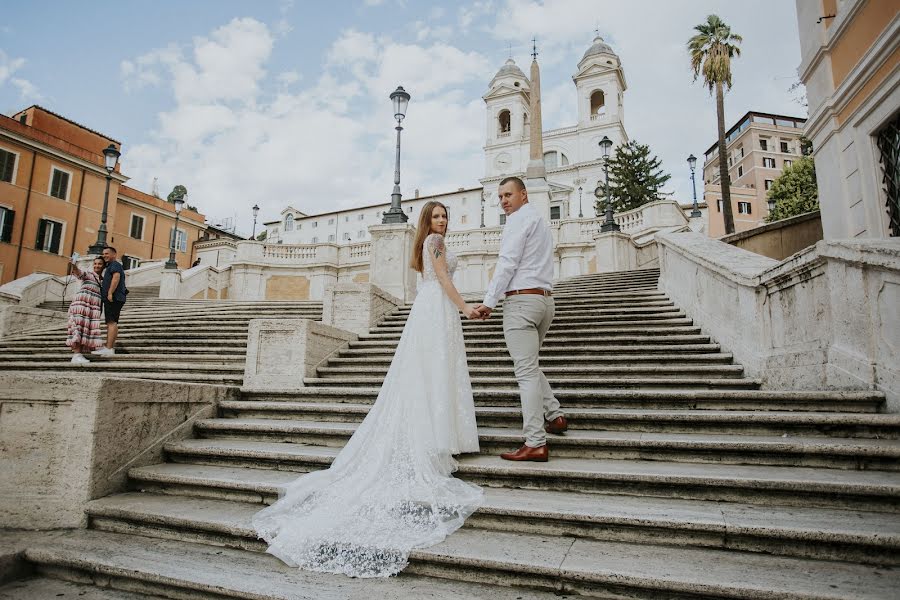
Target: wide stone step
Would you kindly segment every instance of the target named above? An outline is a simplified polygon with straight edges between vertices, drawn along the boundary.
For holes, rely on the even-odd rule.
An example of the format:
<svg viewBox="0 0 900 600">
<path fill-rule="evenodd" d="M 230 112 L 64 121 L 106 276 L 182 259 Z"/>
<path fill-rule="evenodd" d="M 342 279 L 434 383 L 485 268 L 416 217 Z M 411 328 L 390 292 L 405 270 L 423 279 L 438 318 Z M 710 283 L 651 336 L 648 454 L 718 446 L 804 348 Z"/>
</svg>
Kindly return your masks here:
<svg viewBox="0 0 900 600">
<path fill-rule="evenodd" d="M 900 473 L 889 471 L 866 471 L 759 465 L 742 465 L 640 460 L 551 458 L 549 463 L 520 463 L 505 461 L 496 456 L 461 456 L 457 475 L 466 480 L 491 487 L 616 494 L 760 504 L 770 503 L 791 506 L 849 509 L 900 513 Z M 256 502 L 261 497 L 277 498 L 277 491 L 258 488 L 257 480 L 265 470 L 306 472 L 327 468 L 340 449 L 320 446 L 236 440 L 187 440 L 166 445 L 166 453 L 173 462 L 131 469 L 128 476 L 138 490 Z M 229 467 L 227 480 L 211 479 L 213 467 Z"/>
<path fill-rule="evenodd" d="M 128 378 L 154 380 L 161 380 L 192 383 L 203 383 L 217 385 L 240 386 L 243 382 L 243 373 L 239 374 L 192 372 L 149 371 L 117 370 L 108 370 L 99 365 L 92 369 L 83 365 L 71 365 L 75 370 L 65 372 L 69 374 L 77 374 L 80 370 L 84 376 L 93 376 L 99 373 L 108 373 L 112 376 L 119 378 Z M 43 372 L 59 374 L 59 365 L 54 364 L 36 368 L 32 372 L 36 374 Z M 21 373 L 20 369 L 12 368 L 6 363 L 0 363 L 0 374 L 11 373 Z"/>
<path fill-rule="evenodd" d="M 54 578 L 83 582 L 91 582 L 120 591 L 101 600 L 133 600 L 130 590 L 140 590 L 157 598 L 217 600 L 230 599 L 263 600 L 370 600 L 374 591 L 386 599 L 472 600 L 486 598 L 497 600 L 553 600 L 559 597 L 551 592 L 482 584 L 468 581 L 426 577 L 409 573 L 383 580 L 359 579 L 303 571 L 286 565 L 271 555 L 186 542 L 149 539 L 145 537 L 95 531 L 75 530 L 48 537 L 45 542 L 30 545 L 24 555 L 38 572 Z M 83 596 L 88 600 L 96 600 L 91 596 Z"/>
<path fill-rule="evenodd" d="M 119 360 L 109 360 L 102 357 L 95 357 L 101 360 L 87 364 L 77 364 L 69 363 L 54 364 L 54 369 L 64 369 L 89 372 L 100 371 L 107 373 L 125 371 L 135 373 L 148 372 L 163 372 L 176 373 L 181 372 L 203 374 L 221 374 L 226 375 L 241 374 L 241 379 L 244 371 L 244 365 L 235 363 L 215 364 L 208 362 L 147 362 L 123 359 Z M 16 370 L 25 371 L 44 370 L 47 366 L 37 361 L 3 361 L 0 365 L 4 370 Z"/>
<path fill-rule="evenodd" d="M 743 373 L 743 367 L 739 365 L 705 364 L 676 364 L 656 363 L 636 366 L 612 364 L 599 367 L 593 371 L 598 377 L 627 376 L 658 376 L 695 378 L 700 377 L 740 377 Z M 357 366 L 321 367 L 316 370 L 319 377 L 331 379 L 385 377 L 388 369 L 387 365 L 374 366 Z M 586 380 L 585 375 L 591 372 L 582 365 L 572 366 L 542 365 L 542 371 L 549 378 L 572 380 Z M 469 376 L 474 379 L 497 377 L 515 377 L 511 363 L 508 367 L 479 366 L 469 365 Z"/>
<path fill-rule="evenodd" d="M 551 330 L 585 329 L 585 328 L 605 330 L 639 326 L 648 327 L 692 326 L 694 322 L 690 319 L 681 317 L 677 318 L 649 319 L 642 321 L 605 321 L 601 319 L 593 319 L 589 317 L 580 317 L 573 319 L 560 319 L 555 317 L 551 326 Z M 492 318 L 484 321 L 472 320 L 466 320 L 461 323 L 464 332 L 497 332 L 502 333 L 502 318 Z M 403 330 L 405 323 L 388 323 L 380 324 L 369 331 L 374 332 L 398 332 Z"/>
<path fill-rule="evenodd" d="M 529 490 L 485 488 L 484 504 L 466 521 L 465 528 L 554 536 L 574 536 L 596 540 L 715 548 L 886 565 L 900 564 L 900 524 L 893 513 L 723 503 L 719 502 Z M 254 551 L 265 551 L 267 544 L 258 539 L 251 520 L 263 504 L 148 493 L 123 493 L 91 502 L 86 508 L 90 529 L 205 543 Z M 279 478 L 271 486 L 278 488 Z"/>
<path fill-rule="evenodd" d="M 557 337 L 548 335 L 542 344 L 541 353 L 550 348 L 572 348 L 588 346 L 592 348 L 608 345 L 629 345 L 638 346 L 642 345 L 677 344 L 710 344 L 710 337 L 705 335 L 623 335 L 609 334 L 586 337 L 561 336 Z M 359 340 L 350 342 L 349 348 L 378 347 L 396 347 L 396 340 L 372 339 L 370 340 Z M 506 343 L 502 337 L 496 336 L 476 341 L 479 347 L 497 347 L 506 348 Z"/>
<path fill-rule="evenodd" d="M 875 413 L 883 407 L 885 400 L 884 393 L 875 391 L 790 391 L 718 389 L 714 390 L 640 389 L 611 389 L 595 387 L 575 390 L 562 389 L 553 391 L 565 410 L 580 408 L 685 410 L 684 409 L 807 412 L 811 411 L 826 412 Z M 242 390 L 242 399 L 255 402 L 326 402 L 372 404 L 378 396 L 379 387 L 318 386 L 292 390 L 258 392 Z M 473 393 L 476 406 L 495 407 L 520 407 L 520 397 L 518 387 L 496 388 L 476 389 Z"/>
<path fill-rule="evenodd" d="M 623 459 L 792 466 L 853 469 L 900 470 L 900 441 L 852 438 L 759 436 L 718 434 L 652 433 L 624 431 L 602 431 L 586 429 L 573 429 L 563 435 L 547 436 L 553 457 L 565 458 Z M 196 421 L 194 430 L 201 438 L 258 441 L 343 447 L 356 429 L 356 423 L 244 418 L 240 419 L 212 419 Z M 482 454 L 497 454 L 522 444 L 521 429 L 478 427 Z"/>
<path fill-rule="evenodd" d="M 729 376 L 721 375 L 717 377 L 684 375 L 674 376 L 664 373 L 652 374 L 649 368 L 645 373 L 634 371 L 630 374 L 619 377 L 600 375 L 593 377 L 565 377 L 555 376 L 546 378 L 554 391 L 600 387 L 626 389 L 642 388 L 665 389 L 673 387 L 683 389 L 710 389 L 714 388 L 755 389 L 761 385 L 760 380 L 740 377 L 737 373 Z M 304 378 L 303 383 L 307 386 L 329 386 L 338 383 L 343 386 L 356 386 L 361 387 L 382 385 L 383 377 L 344 376 L 340 378 Z M 510 388 L 517 385 L 514 377 L 477 376 L 470 378 L 473 389 L 495 388 L 506 386 Z"/>
<path fill-rule="evenodd" d="M 87 358 L 92 362 L 103 364 L 130 361 L 137 361 L 149 363 L 164 363 L 168 361 L 180 361 L 209 363 L 226 365 L 239 364 L 242 370 L 246 358 L 245 354 L 224 354 L 204 352 L 163 354 L 159 353 L 152 354 L 146 353 L 124 353 L 117 347 L 117 354 L 110 356 L 100 356 L 92 355 Z M 70 361 L 73 353 L 67 348 L 52 351 L 12 351 L 4 348 L 0 356 L 0 364 L 7 361 L 18 361 L 31 360 L 39 362 L 51 362 Z"/>
<path fill-rule="evenodd" d="M 540 354 L 541 360 L 571 357 L 588 360 L 599 359 L 611 356 L 627 355 L 637 350 L 634 345 L 584 345 L 567 347 L 542 347 Z M 674 353 L 686 354 L 691 353 L 718 353 L 721 349 L 720 344 L 710 343 L 704 344 L 670 344 L 658 345 L 646 344 L 639 347 L 641 355 L 654 355 Z M 341 351 L 340 357 L 369 357 L 374 358 L 393 357 L 396 348 L 385 345 L 381 348 L 370 346 L 363 348 L 355 348 L 351 347 Z M 494 347 L 470 346 L 466 348 L 467 355 L 470 359 L 474 357 L 509 358 L 509 353 L 505 346 L 494 345 Z"/>
<path fill-rule="evenodd" d="M 729 353 L 703 354 L 643 354 L 590 355 L 557 355 L 540 357 L 541 367 L 557 365 L 577 365 L 582 367 L 601 366 L 610 364 L 659 363 L 667 365 L 709 364 L 714 363 L 729 364 L 733 362 L 733 355 Z M 340 357 L 328 359 L 328 367 L 344 367 L 358 365 L 372 366 L 379 365 L 389 365 L 394 357 L 388 354 L 380 355 L 372 355 L 372 353 L 349 355 L 342 353 Z M 481 366 L 512 367 L 513 363 L 507 353 L 498 353 L 493 355 L 471 353 L 467 356 L 470 368 Z"/>
<path fill-rule="evenodd" d="M 613 327 L 593 326 L 573 328 L 561 328 L 555 329 L 551 327 L 546 336 L 544 341 L 567 338 L 572 339 L 616 339 L 616 336 L 631 336 L 640 337 L 701 335 L 701 328 L 693 326 L 667 326 L 657 327 L 652 326 L 631 326 Z M 472 341 L 491 340 L 504 341 L 503 335 L 502 324 L 498 323 L 495 327 L 487 327 L 475 329 L 463 329 L 463 336 L 466 341 Z M 360 341 L 380 340 L 389 341 L 399 341 L 402 329 L 382 331 L 381 327 L 373 330 L 373 332 L 359 336 Z"/>
<path fill-rule="evenodd" d="M 870 438 L 895 440 L 900 438 L 900 414 L 833 413 L 829 412 L 791 412 L 732 410 L 685 410 L 585 408 L 566 408 L 570 430 L 594 430 L 663 433 L 699 433 L 778 436 L 785 435 Z M 276 402 L 238 400 L 221 402 L 219 406 L 222 417 L 249 419 L 289 419 L 310 421 L 359 423 L 367 414 L 372 404 L 295 402 L 288 401 Z M 477 424 L 486 427 L 517 427 L 521 425 L 521 410 L 515 407 L 476 406 Z"/>
</svg>

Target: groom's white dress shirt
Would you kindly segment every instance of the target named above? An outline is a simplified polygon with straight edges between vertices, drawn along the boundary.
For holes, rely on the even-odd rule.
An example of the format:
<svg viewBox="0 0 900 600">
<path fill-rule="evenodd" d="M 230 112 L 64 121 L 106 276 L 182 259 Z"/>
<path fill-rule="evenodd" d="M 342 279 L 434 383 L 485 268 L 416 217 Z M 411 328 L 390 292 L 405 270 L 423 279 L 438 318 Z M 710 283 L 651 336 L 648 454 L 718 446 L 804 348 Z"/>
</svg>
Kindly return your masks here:
<svg viewBox="0 0 900 600">
<path fill-rule="evenodd" d="M 507 291 L 537 288 L 552 291 L 553 265 L 552 235 L 548 224 L 530 203 L 526 203 L 520 209 L 508 216 L 502 235 L 500 251 L 493 277 L 486 292 L 484 304 L 493 309 Z"/>
</svg>

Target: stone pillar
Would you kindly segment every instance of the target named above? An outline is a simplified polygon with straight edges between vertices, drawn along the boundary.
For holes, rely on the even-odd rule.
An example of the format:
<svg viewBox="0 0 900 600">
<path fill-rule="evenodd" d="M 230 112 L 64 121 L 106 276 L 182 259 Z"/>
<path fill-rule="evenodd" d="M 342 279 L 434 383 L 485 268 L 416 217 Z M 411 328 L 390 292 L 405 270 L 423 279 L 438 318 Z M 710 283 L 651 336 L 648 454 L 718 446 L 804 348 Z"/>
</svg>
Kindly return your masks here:
<svg viewBox="0 0 900 600">
<path fill-rule="evenodd" d="M 340 328 L 358 335 L 366 334 L 388 314 L 392 313 L 403 304 L 402 300 L 371 284 L 340 283 L 328 287 L 323 298 L 323 315 L 322 322 L 326 325 Z"/>
<path fill-rule="evenodd" d="M 244 389 L 255 391 L 280 391 L 297 389 L 304 386 L 304 377 L 316 377 L 316 368 L 358 336 L 353 333 L 307 319 L 252 319 L 249 326 L 247 354 L 244 376 Z"/>
<path fill-rule="evenodd" d="M 373 225 L 369 227 L 371 238 L 370 273 L 369 281 L 394 296 L 406 302 L 412 301 L 415 297 L 416 281 L 416 273 L 410 266 L 415 235 L 415 227 L 408 224 Z"/>
<path fill-rule="evenodd" d="M 597 273 L 631 270 L 637 269 L 637 250 L 632 241 L 630 236 L 620 231 L 600 233 L 595 235 L 595 249 L 597 257 Z"/>
<path fill-rule="evenodd" d="M 180 298 L 181 279 L 181 271 L 177 269 L 163 269 L 161 276 L 159 298 L 164 299 L 176 299 Z"/>
</svg>

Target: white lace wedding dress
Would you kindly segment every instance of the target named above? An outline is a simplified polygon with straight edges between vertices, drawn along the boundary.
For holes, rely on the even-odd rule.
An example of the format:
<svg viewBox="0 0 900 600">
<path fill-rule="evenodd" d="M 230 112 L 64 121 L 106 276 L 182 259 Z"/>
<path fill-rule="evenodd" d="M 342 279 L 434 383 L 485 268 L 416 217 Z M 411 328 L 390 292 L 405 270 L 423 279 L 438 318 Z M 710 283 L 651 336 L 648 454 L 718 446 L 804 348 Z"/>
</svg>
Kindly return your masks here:
<svg viewBox="0 0 900 600">
<path fill-rule="evenodd" d="M 305 474 L 287 486 L 278 501 L 255 515 L 252 523 L 261 538 L 270 544 L 268 552 L 290 565 L 310 570 L 360 577 L 385 577 L 399 573 L 407 564 L 410 550 L 434 545 L 459 528 L 482 501 L 482 489 L 451 476 L 458 465 L 451 455 L 479 451 L 473 400 L 459 313 L 443 290 L 434 272 L 433 248 L 443 248 L 443 238 L 433 233 L 425 241 L 424 274 L 419 280 L 418 293 L 375 404 L 328 470 Z M 455 255 L 445 254 L 451 274 L 457 263 Z"/>
</svg>

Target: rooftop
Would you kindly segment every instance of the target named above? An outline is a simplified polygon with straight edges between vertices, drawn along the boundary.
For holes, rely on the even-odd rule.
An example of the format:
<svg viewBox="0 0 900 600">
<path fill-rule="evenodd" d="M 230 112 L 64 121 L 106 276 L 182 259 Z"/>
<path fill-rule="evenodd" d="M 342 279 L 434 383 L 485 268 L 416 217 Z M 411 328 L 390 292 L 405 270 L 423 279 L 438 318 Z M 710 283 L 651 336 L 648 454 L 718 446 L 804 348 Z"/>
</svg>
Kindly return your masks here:
<svg viewBox="0 0 900 600">
<path fill-rule="evenodd" d="M 28 110 L 37 109 L 56 117 L 80 128 L 104 138 L 121 146 L 121 142 L 107 135 L 85 126 L 60 114 L 36 104 L 28 107 L 16 113 L 12 118 L 17 118 Z"/>
<path fill-rule="evenodd" d="M 726 131 L 726 146 L 729 144 L 734 133 L 747 123 L 754 122 L 750 117 L 772 118 L 777 126 L 779 120 L 805 123 L 807 119 L 803 117 L 790 116 L 771 113 L 753 111 L 749 111 L 739 119 L 730 129 Z M 718 146 L 718 140 L 704 153 L 707 155 Z"/>
</svg>

